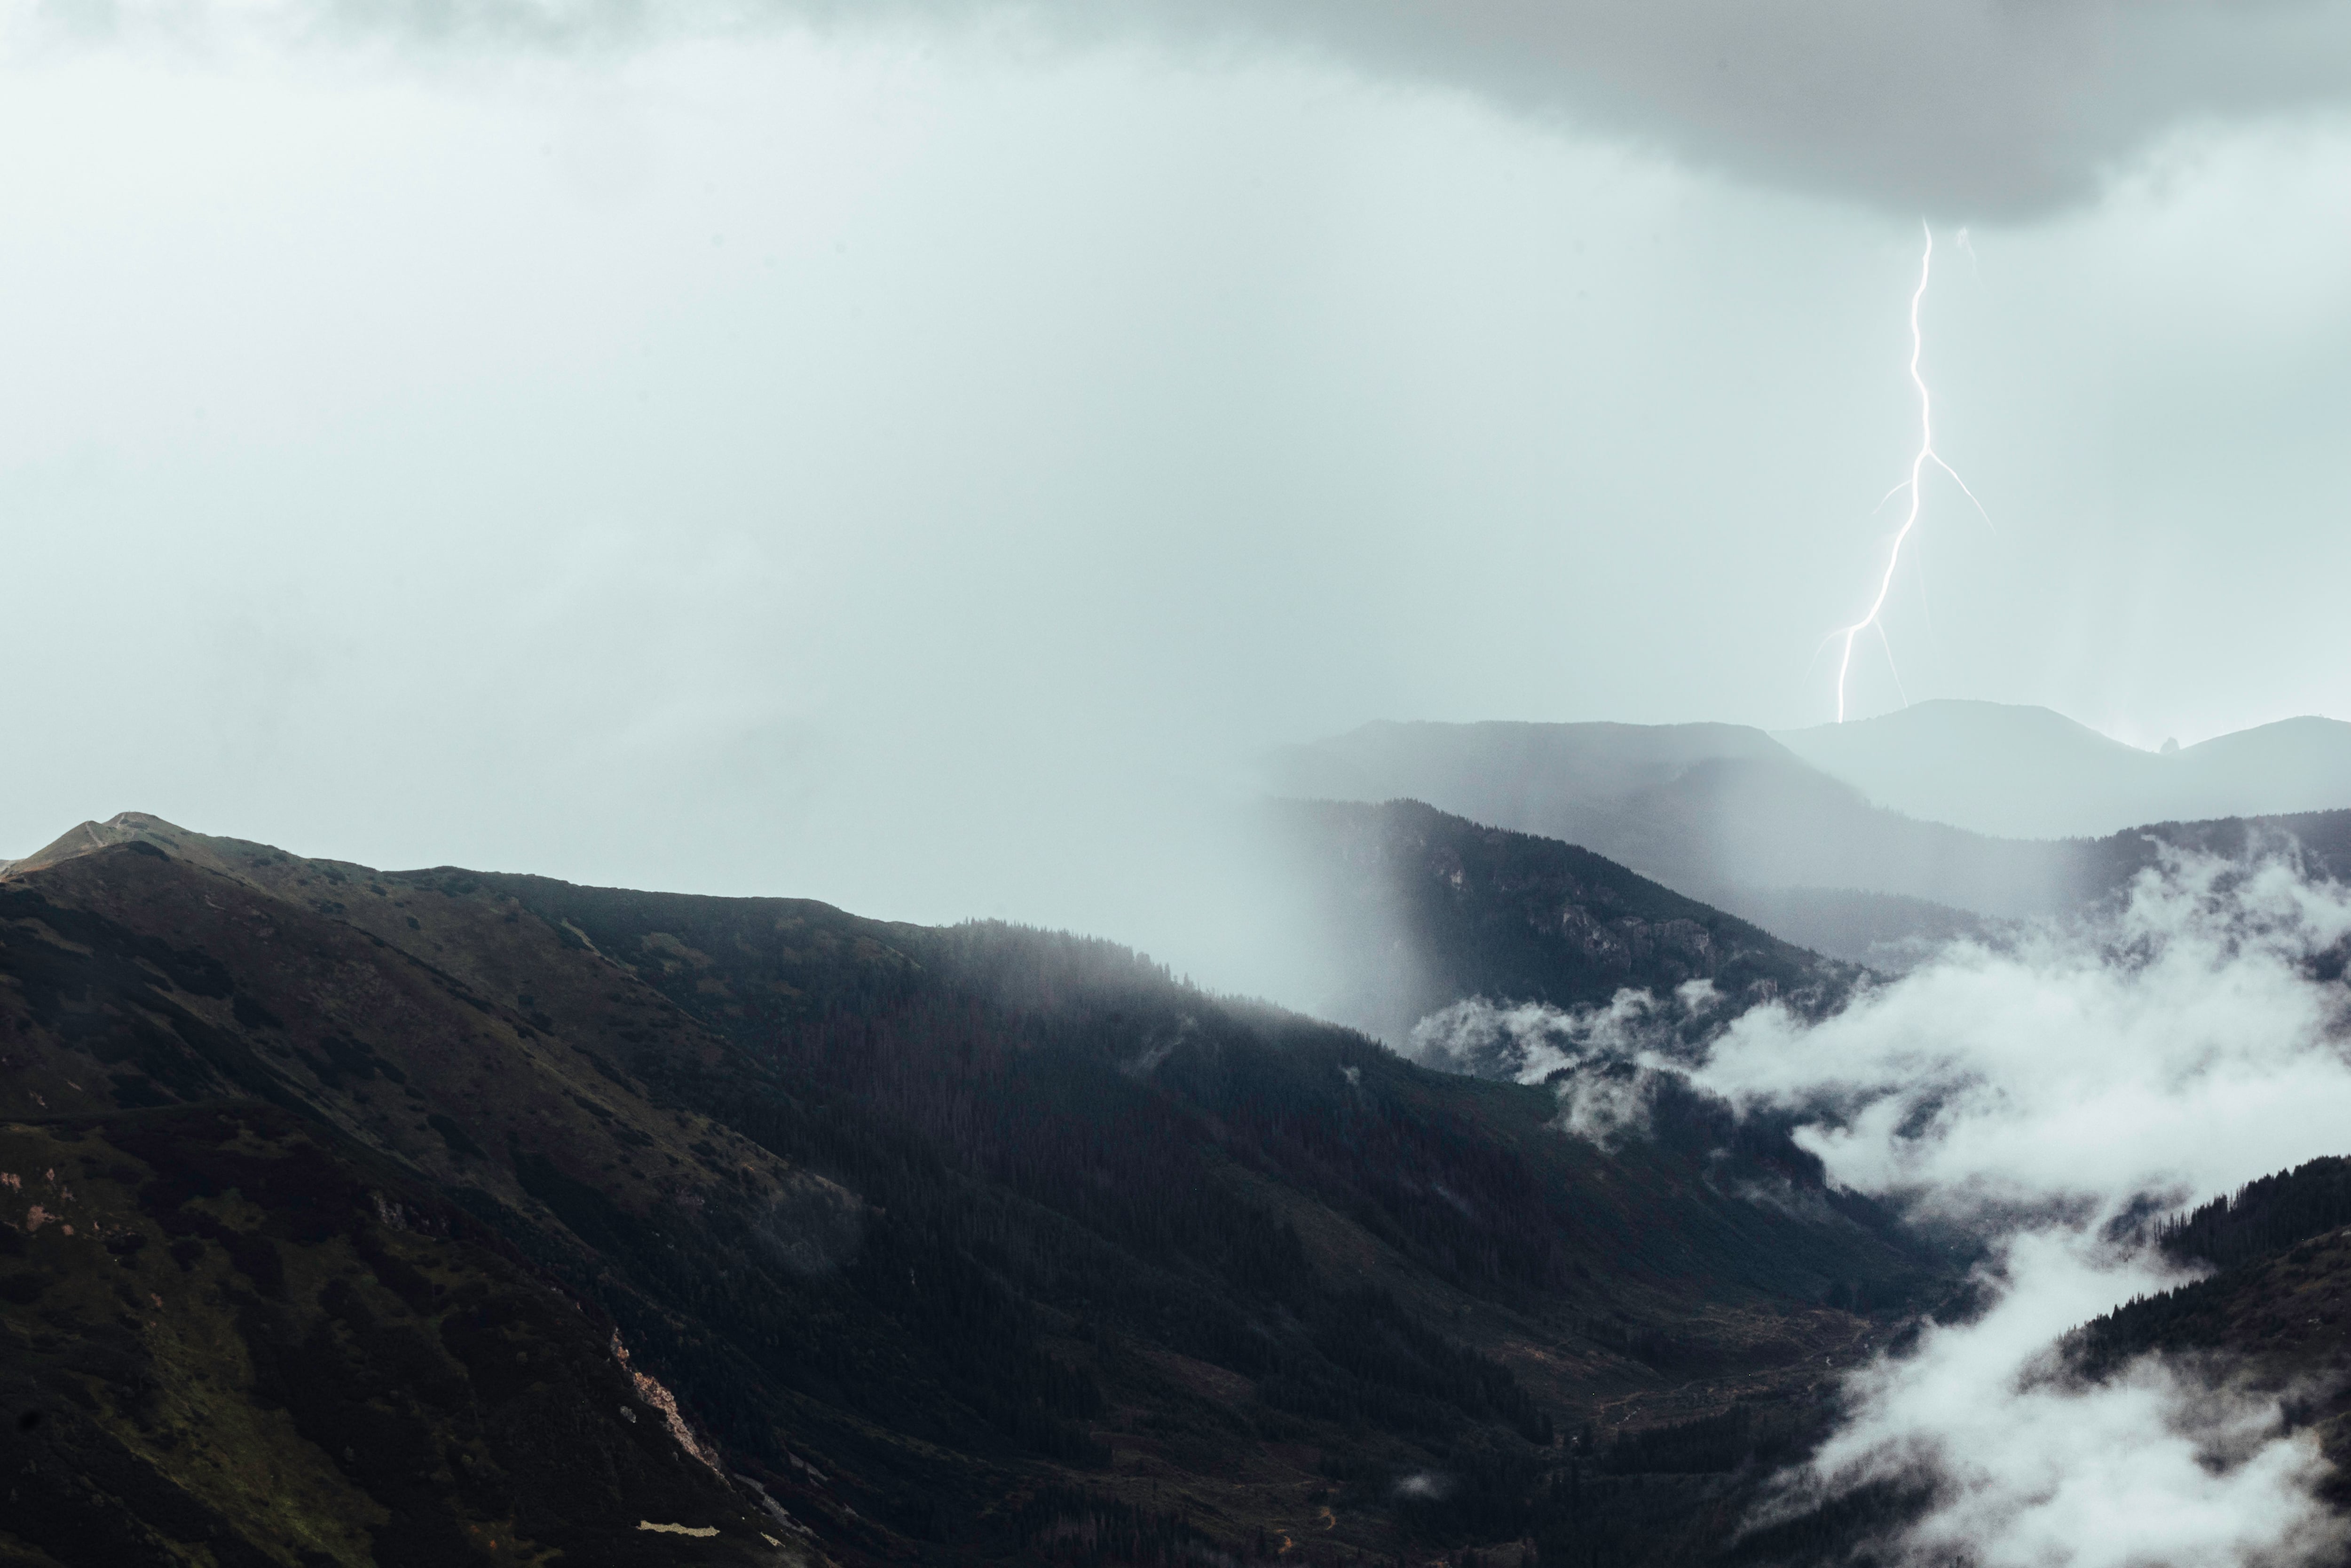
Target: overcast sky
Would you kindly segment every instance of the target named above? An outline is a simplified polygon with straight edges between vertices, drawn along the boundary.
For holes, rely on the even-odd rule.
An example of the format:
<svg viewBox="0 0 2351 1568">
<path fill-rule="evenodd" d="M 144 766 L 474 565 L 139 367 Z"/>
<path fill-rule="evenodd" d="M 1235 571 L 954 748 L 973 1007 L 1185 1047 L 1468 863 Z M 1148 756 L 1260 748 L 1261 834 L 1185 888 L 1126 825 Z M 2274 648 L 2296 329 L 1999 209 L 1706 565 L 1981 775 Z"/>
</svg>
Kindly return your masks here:
<svg viewBox="0 0 2351 1568">
<path fill-rule="evenodd" d="M 1938 244 L 1922 318 L 1940 446 L 1991 516 L 1935 482 L 1886 617 L 1906 693 L 2045 704 L 2143 746 L 2312 712 L 2351 717 L 2343 603 L 2351 571 L 2351 5 L 2143 4 L 1359 3 L 1165 5 L 737 10 L 657 31 L 630 10 L 518 5 L 457 33 L 399 5 L 142 11 L 82 1 L 0 8 L 0 564 L 7 574 L 0 855 L 123 808 L 380 865 L 460 862 L 703 891 L 799 893 L 908 919 L 998 913 L 1151 940 L 1150 894 L 1119 865 L 1160 806 L 1240 787 L 1237 758 L 1379 717 L 1823 722 L 1835 710 L 1832 632 L 1868 604 L 1916 436 L 1906 315 L 1927 220 Z M 1854 711 L 1898 703 L 1884 655 L 1863 650 Z"/>
</svg>

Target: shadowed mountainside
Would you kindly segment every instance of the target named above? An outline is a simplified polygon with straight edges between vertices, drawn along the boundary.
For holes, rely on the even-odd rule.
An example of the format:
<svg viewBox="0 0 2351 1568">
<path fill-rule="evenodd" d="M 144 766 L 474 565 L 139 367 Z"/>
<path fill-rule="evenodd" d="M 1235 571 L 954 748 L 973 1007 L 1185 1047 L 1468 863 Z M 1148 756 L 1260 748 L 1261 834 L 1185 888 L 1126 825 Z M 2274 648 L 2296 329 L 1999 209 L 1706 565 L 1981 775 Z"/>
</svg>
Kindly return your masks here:
<svg viewBox="0 0 2351 1568">
<path fill-rule="evenodd" d="M 1823 1358 L 1850 1359 L 1880 1312 L 1942 1291 L 1950 1268 L 1865 1202 L 1834 1191 L 1784 1134 L 1696 1099 L 1662 1103 L 1652 1137 L 1608 1149 L 1562 1134 L 1548 1091 L 1424 1071 L 1348 1030 L 1197 991 L 1112 945 L 990 925 L 935 930 L 864 920 L 804 900 L 686 898 L 458 871 L 383 873 L 126 817 L 88 827 L 0 880 L 0 1366 L 28 1462 L 78 1487 L 85 1513 L 0 1521 L 0 1547 L 38 1563 L 97 1510 L 138 1538 L 111 1562 L 284 1563 L 625 1560 L 904 1562 L 1186 1561 L 1207 1547 L 1270 1560 L 1290 1541 L 1344 1555 L 1520 1540 L 1569 1552 L 1616 1542 L 1634 1562 L 1705 1561 L 1738 1506 L 1718 1479 L 1596 1469 L 1596 1432 L 1757 1406 L 1800 1425 Z M 1800 973 L 1803 958 L 1573 855 L 1558 862 L 1605 918 L 1696 925 L 1729 978 Z M 1464 832 L 1464 887 L 1501 900 L 1463 932 L 1522 923 L 1568 884 L 1483 878 L 1476 831 L 1420 818 L 1434 844 Z M 1670 940 L 1627 962 L 1686 963 Z"/>
<path fill-rule="evenodd" d="M 1850 985 L 1854 972 L 1647 879 L 1585 849 L 1527 834 L 1489 828 L 1409 800 L 1374 805 L 1320 801 L 1277 802 L 1268 810 L 1301 885 L 1311 889 L 1312 918 L 1343 956 L 1343 991 L 1319 1010 L 1401 1047 L 1416 1021 L 1465 997 L 1540 1002 L 1564 1009 L 1604 1005 L 1625 987 L 1667 996 L 1691 981 L 1705 981 L 1738 1006 L 1777 996 L 1816 1004 Z"/>
</svg>

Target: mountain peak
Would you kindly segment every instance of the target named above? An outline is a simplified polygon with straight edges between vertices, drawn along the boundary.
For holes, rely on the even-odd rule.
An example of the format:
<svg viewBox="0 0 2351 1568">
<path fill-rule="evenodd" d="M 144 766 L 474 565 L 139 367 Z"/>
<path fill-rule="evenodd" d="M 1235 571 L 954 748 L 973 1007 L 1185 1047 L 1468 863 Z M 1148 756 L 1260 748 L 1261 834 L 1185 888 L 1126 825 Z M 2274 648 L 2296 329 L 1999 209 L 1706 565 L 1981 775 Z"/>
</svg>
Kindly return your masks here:
<svg viewBox="0 0 2351 1568">
<path fill-rule="evenodd" d="M 2090 750 L 2136 752 L 2139 750 L 2047 706 L 1961 698 L 1934 698 L 1869 717 L 1771 733 L 1775 738 L 1804 756 L 1810 748 L 1832 743 L 1838 737 L 1894 734 L 1931 736 L 1939 741 L 2010 741 L 2028 739 L 2049 745 L 2076 746 Z"/>
<path fill-rule="evenodd" d="M 23 859 L 0 862 L 0 881 L 45 870 L 87 854 L 131 843 L 145 843 L 171 857 L 233 875 L 238 874 L 220 850 L 235 842 L 193 832 L 151 813 L 124 810 L 102 821 L 85 821 Z"/>
</svg>

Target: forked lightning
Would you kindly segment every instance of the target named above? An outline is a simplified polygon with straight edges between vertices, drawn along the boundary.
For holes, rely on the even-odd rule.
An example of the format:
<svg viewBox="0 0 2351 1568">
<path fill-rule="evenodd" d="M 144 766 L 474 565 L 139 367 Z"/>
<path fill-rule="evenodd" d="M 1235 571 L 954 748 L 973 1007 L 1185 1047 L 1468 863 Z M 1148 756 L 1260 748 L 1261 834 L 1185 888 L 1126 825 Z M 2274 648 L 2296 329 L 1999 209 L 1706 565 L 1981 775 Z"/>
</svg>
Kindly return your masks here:
<svg viewBox="0 0 2351 1568">
<path fill-rule="evenodd" d="M 1930 393 L 1919 368 L 1924 346 L 1919 313 L 1930 279 L 1934 245 L 1931 227 L 1924 225 L 1925 247 L 1918 281 L 1909 304 L 1909 321 L 1913 342 L 1908 369 L 1919 402 L 1921 439 L 1907 476 L 1887 495 L 1908 491 L 1907 512 L 1894 538 L 1885 570 L 1872 602 L 1865 616 L 1842 631 L 1843 645 L 1837 678 L 1837 722 L 1844 722 L 1846 710 L 1846 686 L 1855 641 L 1864 631 L 1876 630 L 1883 644 L 1886 637 L 1880 618 L 1899 566 L 1902 549 L 1918 521 L 1922 504 L 1921 479 L 1929 463 L 1948 474 L 1981 512 L 1980 504 L 1955 470 L 1934 450 Z M 1891 645 L 1887 646 L 1888 663 L 1892 665 Z"/>
</svg>

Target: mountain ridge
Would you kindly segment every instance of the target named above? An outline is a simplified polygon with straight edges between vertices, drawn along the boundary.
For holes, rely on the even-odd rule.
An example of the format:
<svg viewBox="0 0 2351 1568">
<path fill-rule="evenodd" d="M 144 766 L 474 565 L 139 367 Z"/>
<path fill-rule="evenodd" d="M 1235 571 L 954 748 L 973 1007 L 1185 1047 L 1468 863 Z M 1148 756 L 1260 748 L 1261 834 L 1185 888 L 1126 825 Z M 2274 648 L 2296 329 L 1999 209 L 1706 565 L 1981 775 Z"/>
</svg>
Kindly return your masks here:
<svg viewBox="0 0 2351 1568">
<path fill-rule="evenodd" d="M 326 1215 L 304 1184 L 255 1185 L 244 1208 L 162 1197 L 217 1145 L 165 1140 L 166 1168 L 133 1165 L 142 1117 L 217 1128 L 233 1149 L 311 1147 L 327 1170 L 395 1169 L 512 1263 L 432 1267 L 486 1305 L 524 1289 L 606 1320 L 724 1460 L 697 1517 L 638 1516 L 721 1534 L 643 1541 L 682 1563 L 753 1548 L 844 1563 L 1057 1561 L 1107 1530 L 1148 1562 L 1208 1550 L 1270 1561 L 1283 1537 L 1345 1553 L 1480 1541 L 1667 1541 L 1700 1528 L 1708 1484 L 1627 1477 L 1560 1493 L 1549 1479 L 1583 1462 L 1559 1434 L 1805 1398 L 1823 1355 L 1849 1359 L 1880 1312 L 1948 1290 L 1953 1266 L 1866 1203 L 1828 1190 L 1814 1158 L 1698 1101 L 1660 1101 L 1655 1137 L 1610 1150 L 1563 1134 L 1550 1091 L 1426 1071 L 1349 1030 L 1192 989 L 1115 945 L 999 925 L 925 928 L 866 920 L 812 902 L 653 894 L 456 870 L 376 873 L 126 816 L 0 885 L 0 1139 L 80 1140 L 75 1197 L 199 1228 L 206 1290 L 256 1294 L 279 1258 L 295 1340 L 346 1345 L 356 1402 L 298 1414 L 287 1452 L 318 1474 L 392 1462 L 425 1478 L 381 1506 L 443 1543 L 487 1523 L 642 1562 L 636 1519 L 583 1514 L 549 1488 L 655 1407 L 622 1398 L 601 1427 L 550 1427 L 554 1468 L 503 1458 L 451 1425 L 503 1388 L 427 1358 L 397 1374 L 350 1338 L 404 1313 L 452 1334 L 441 1308 L 406 1306 L 350 1249 L 391 1247 L 371 1198 L 395 1177 L 308 1183 L 362 1196 Z M 140 1442 L 141 1355 L 201 1325 L 202 1301 L 125 1323 L 118 1349 L 45 1322 L 41 1302 L 179 1278 L 168 1231 L 117 1258 L 15 1207 L 0 1230 L 27 1249 L 0 1265 L 0 1384 L 34 1390 L 57 1437 L 30 1459 L 79 1477 L 146 1532 L 152 1562 L 193 1562 L 183 1519 L 87 1469 L 93 1430 Z M 260 1561 L 293 1562 L 260 1498 L 165 1461 Z M 614 1357 L 550 1326 L 510 1331 L 593 1411 Z M 469 1514 L 457 1452 L 492 1469 L 520 1513 Z M 323 1562 L 392 1562 L 393 1548 L 342 1535 L 307 1545 Z M 350 1421 L 412 1434 L 393 1462 L 334 1432 Z M 281 1419 L 224 1384 L 222 1422 Z"/>
<path fill-rule="evenodd" d="M 2030 839 L 2096 838 L 2144 823 L 2284 815 L 2351 806 L 2351 725 L 2311 715 L 2285 719 L 2213 737 L 2165 754 L 2130 747 L 2044 707 L 1938 698 L 1869 719 L 1774 732 L 1771 737 L 1807 763 L 1862 791 L 1876 805 L 1997 837 Z"/>
<path fill-rule="evenodd" d="M 1362 801 L 1408 795 L 1478 823 L 1585 846 L 1680 894 L 1753 922 L 1789 941 L 1847 961 L 1898 969 L 1913 960 L 1922 943 L 1996 929 L 2001 923 L 2071 915 L 2115 895 L 2163 851 L 2249 843 L 2249 835 L 2298 840 L 2314 870 L 2351 874 L 2351 810 L 2255 817 L 2148 821 L 2095 839 L 2008 840 L 1905 816 L 1870 800 L 1757 731 L 1738 735 L 1738 756 L 1708 756 L 1709 727 L 1661 727 L 1657 736 L 1633 727 L 1629 756 L 1615 756 L 1628 726 L 1379 724 L 1277 754 L 1268 764 L 1270 782 L 1286 795 Z M 1593 780 L 1617 793 L 1587 793 Z"/>
</svg>

